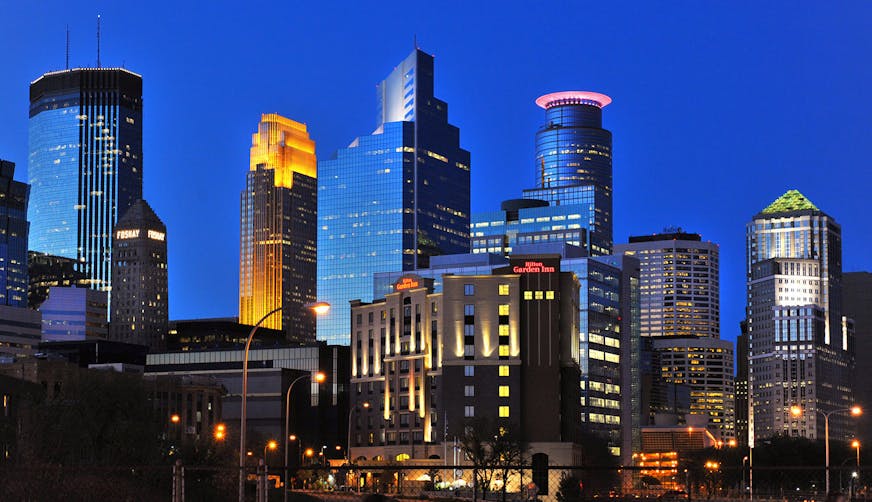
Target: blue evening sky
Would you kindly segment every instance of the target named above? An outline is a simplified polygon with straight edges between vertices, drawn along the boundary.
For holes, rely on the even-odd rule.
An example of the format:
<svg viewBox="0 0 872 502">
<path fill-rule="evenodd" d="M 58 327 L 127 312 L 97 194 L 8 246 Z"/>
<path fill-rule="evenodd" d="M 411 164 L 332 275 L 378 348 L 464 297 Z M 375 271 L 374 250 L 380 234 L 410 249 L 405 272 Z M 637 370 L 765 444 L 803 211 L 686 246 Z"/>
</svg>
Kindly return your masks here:
<svg viewBox="0 0 872 502">
<path fill-rule="evenodd" d="M 277 112 L 308 124 L 321 158 L 373 129 L 375 121 L 375 86 L 412 48 L 415 34 L 421 47 L 436 56 L 436 94 L 448 103 L 451 122 L 460 127 L 462 145 L 472 152 L 473 211 L 490 210 L 534 184 L 533 135 L 545 115 L 532 101 L 544 92 L 593 89 L 615 99 L 605 110 L 604 124 L 614 135 L 615 238 L 620 241 L 674 224 L 721 245 L 722 337 L 734 340 L 744 304 L 744 226 L 750 217 L 789 188 L 797 188 L 843 225 L 844 270 L 872 269 L 870 218 L 872 103 L 872 2 L 536 2 L 532 1 L 470 2 L 324 2 L 44 1 L 15 2 L 0 0 L 0 157 L 18 163 L 16 178 L 26 180 L 28 83 L 45 71 L 64 68 L 64 25 L 71 26 L 72 66 L 95 65 L 95 17 L 103 14 L 103 66 L 124 66 L 144 76 L 144 154 L 145 196 L 169 227 L 171 319 L 237 314 L 239 198 L 248 165 L 249 140 L 262 112 Z"/>
</svg>

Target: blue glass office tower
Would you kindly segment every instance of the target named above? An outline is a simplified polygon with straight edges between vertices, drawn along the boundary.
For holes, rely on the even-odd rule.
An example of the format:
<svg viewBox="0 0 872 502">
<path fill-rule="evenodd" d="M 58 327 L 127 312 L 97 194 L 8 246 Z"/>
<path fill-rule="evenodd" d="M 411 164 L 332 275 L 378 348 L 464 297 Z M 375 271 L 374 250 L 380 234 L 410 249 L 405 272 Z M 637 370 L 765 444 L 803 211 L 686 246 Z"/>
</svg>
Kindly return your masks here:
<svg viewBox="0 0 872 502">
<path fill-rule="evenodd" d="M 415 48 L 377 87 L 379 107 L 376 128 L 372 134 L 356 138 L 349 146 L 336 152 L 331 159 L 318 161 L 318 299 L 334 306 L 329 313 L 318 320 L 318 338 L 333 343 L 348 344 L 350 339 L 349 300 L 372 301 L 373 273 L 427 268 L 431 256 L 469 252 L 470 153 L 460 147 L 459 129 L 448 123 L 447 104 L 434 97 L 434 57 Z"/>
<path fill-rule="evenodd" d="M 27 218 L 31 221 L 30 248 L 36 251 L 77 260 L 80 271 L 84 273 L 91 289 L 111 290 L 111 258 L 114 224 L 142 195 L 142 76 L 121 68 L 88 68 L 50 72 L 32 82 L 30 88 L 29 151 L 28 175 L 33 195 Z"/>
<path fill-rule="evenodd" d="M 0 305 L 24 308 L 28 306 L 28 237 L 29 225 L 26 217 L 30 187 L 24 183 L 13 180 L 15 164 L 11 162 L 0 160 Z"/>
</svg>

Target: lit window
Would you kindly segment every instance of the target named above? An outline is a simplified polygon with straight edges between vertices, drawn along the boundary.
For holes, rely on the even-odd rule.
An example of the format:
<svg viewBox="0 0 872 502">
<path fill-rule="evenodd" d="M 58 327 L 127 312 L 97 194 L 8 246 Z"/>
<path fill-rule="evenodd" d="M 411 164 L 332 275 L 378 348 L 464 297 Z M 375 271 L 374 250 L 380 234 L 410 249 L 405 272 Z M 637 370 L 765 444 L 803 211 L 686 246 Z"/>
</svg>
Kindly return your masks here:
<svg viewBox="0 0 872 502">
<path fill-rule="evenodd" d="M 505 345 L 500 345 L 499 348 L 499 356 L 502 357 L 508 357 L 509 355 L 509 346 Z"/>
<path fill-rule="evenodd" d="M 500 284 L 498 287 L 498 294 L 501 296 L 508 296 L 509 294 L 509 285 L 507 284 Z"/>
<path fill-rule="evenodd" d="M 499 385 L 499 397 L 509 397 L 509 386 L 505 385 L 501 385 L 500 387 Z"/>
<path fill-rule="evenodd" d="M 500 304 L 498 308 L 498 314 L 502 316 L 509 315 L 509 305 L 507 304 Z"/>
<path fill-rule="evenodd" d="M 544 292 L 542 291 L 535 291 L 535 295 L 534 295 L 536 300 L 542 300 L 544 296 Z"/>
<path fill-rule="evenodd" d="M 533 297 L 533 293 L 530 291 L 525 291 L 524 294 L 524 300 L 532 300 Z"/>
<path fill-rule="evenodd" d="M 474 417 L 474 406 L 465 406 L 464 409 L 464 416 L 468 418 L 470 417 Z"/>
<path fill-rule="evenodd" d="M 473 377 L 475 372 L 474 371 L 475 367 L 473 366 L 464 366 L 464 376 L 469 377 Z"/>
<path fill-rule="evenodd" d="M 502 365 L 500 366 L 499 367 L 499 376 L 502 377 L 508 377 L 510 372 L 509 368 L 510 367 L 506 365 Z"/>
<path fill-rule="evenodd" d="M 507 325 L 499 325 L 499 336 L 509 336 L 509 326 Z"/>
<path fill-rule="evenodd" d="M 511 415 L 510 414 L 509 406 L 500 406 L 499 409 L 499 417 L 502 418 L 507 418 Z"/>
<path fill-rule="evenodd" d="M 549 300 L 553 300 L 555 298 L 555 294 L 554 291 L 546 291 L 545 294 L 545 299 Z"/>
<path fill-rule="evenodd" d="M 470 304 L 466 304 L 464 307 L 464 315 L 467 316 L 473 316 L 474 314 L 474 305 Z"/>
</svg>

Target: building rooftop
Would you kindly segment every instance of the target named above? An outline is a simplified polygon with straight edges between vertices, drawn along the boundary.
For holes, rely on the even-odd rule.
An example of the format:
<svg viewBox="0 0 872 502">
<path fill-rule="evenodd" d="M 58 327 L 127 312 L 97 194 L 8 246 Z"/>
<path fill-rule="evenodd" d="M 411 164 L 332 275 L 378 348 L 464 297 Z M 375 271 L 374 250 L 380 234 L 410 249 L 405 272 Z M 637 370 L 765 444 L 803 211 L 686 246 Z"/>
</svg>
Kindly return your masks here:
<svg viewBox="0 0 872 502">
<path fill-rule="evenodd" d="M 821 210 L 816 206 L 802 194 L 797 190 L 791 189 L 778 198 L 768 206 L 762 210 L 760 214 L 769 214 L 808 210 L 815 211 Z"/>
<path fill-rule="evenodd" d="M 555 106 L 572 105 L 589 105 L 603 108 L 613 101 L 609 96 L 599 93 L 587 91 L 563 91 L 544 95 L 536 99 L 536 104 L 545 110 Z"/>
</svg>

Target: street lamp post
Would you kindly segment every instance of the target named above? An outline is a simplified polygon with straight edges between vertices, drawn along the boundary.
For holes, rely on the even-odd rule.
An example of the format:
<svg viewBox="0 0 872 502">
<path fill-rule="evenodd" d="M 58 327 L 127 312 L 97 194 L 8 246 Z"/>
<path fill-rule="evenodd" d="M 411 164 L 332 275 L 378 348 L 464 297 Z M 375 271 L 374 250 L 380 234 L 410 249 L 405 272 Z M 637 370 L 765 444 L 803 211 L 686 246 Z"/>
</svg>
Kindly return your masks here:
<svg viewBox="0 0 872 502">
<path fill-rule="evenodd" d="M 287 492 L 288 492 L 287 486 L 289 478 L 289 467 L 288 454 L 290 434 L 289 429 L 290 401 L 290 397 L 294 384 L 303 379 L 311 377 L 311 374 L 307 374 L 299 377 L 292 381 L 286 393 L 285 423 L 284 434 L 285 432 L 284 443 L 284 480 L 283 501 L 287 502 L 288 498 Z M 314 378 L 316 382 L 320 383 L 324 381 L 326 377 L 321 371 L 315 374 Z"/>
<path fill-rule="evenodd" d="M 347 442 L 346 453 L 346 459 L 349 464 L 351 463 L 350 453 L 351 441 L 351 428 L 353 412 L 359 407 L 356 405 L 350 407 L 349 411 L 348 420 Z M 359 405 L 361 407 L 367 409 L 370 407 L 370 403 L 367 400 Z"/>
<path fill-rule="evenodd" d="M 244 347 L 242 381 L 240 428 L 239 471 L 238 502 L 244 502 L 245 472 L 245 442 L 246 432 L 248 379 L 247 375 L 248 369 L 248 359 L 250 347 L 257 330 L 263 322 L 276 313 L 284 309 L 284 305 L 272 310 L 266 314 L 254 325 L 250 331 Z M 312 310 L 315 314 L 321 314 L 325 313 L 329 310 L 330 305 L 324 302 L 316 302 L 312 303 L 307 303 L 303 308 Z"/>
<path fill-rule="evenodd" d="M 833 410 L 826 412 L 816 409 L 814 410 L 824 416 L 825 424 L 825 465 L 826 487 L 826 493 L 830 494 L 830 457 L 829 434 L 829 415 L 848 412 L 853 416 L 858 416 L 862 414 L 862 409 L 858 406 L 852 406 L 854 407 Z M 790 413 L 795 417 L 801 416 L 803 411 L 801 407 L 797 406 L 792 406 L 790 409 Z"/>
</svg>

